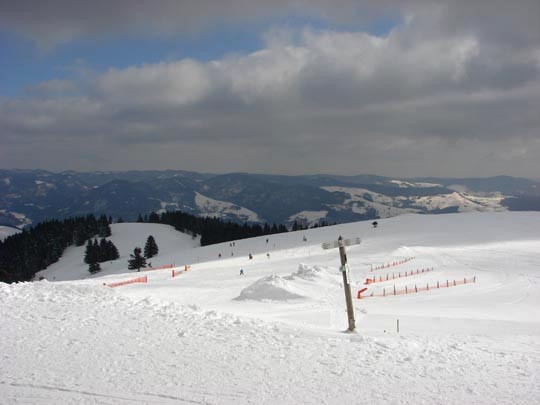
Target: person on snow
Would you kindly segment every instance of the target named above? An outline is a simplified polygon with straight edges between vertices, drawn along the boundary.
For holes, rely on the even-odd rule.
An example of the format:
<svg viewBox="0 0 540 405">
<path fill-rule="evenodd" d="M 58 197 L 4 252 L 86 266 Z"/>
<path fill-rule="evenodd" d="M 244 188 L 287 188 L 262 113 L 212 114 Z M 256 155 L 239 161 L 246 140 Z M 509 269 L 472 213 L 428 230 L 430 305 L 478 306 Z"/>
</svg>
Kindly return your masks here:
<svg viewBox="0 0 540 405">
<path fill-rule="evenodd" d="M 240 275 L 243 276 L 244 274 L 244 270 L 242 269 L 240 269 Z"/>
</svg>

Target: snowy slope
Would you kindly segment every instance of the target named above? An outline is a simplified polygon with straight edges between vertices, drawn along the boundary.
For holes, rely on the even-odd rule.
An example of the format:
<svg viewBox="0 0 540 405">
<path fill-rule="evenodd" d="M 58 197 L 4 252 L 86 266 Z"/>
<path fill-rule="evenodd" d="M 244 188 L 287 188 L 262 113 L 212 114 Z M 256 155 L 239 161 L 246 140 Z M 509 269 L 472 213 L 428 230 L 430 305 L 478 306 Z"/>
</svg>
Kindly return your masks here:
<svg viewBox="0 0 540 405">
<path fill-rule="evenodd" d="M 101 263 L 102 272 L 92 275 L 88 272 L 88 265 L 83 262 L 86 246 L 77 247 L 72 246 L 67 249 L 59 262 L 53 264 L 47 269 L 36 274 L 36 279 L 43 277 L 52 281 L 75 280 L 86 278 L 96 278 L 107 275 L 127 272 L 127 262 L 135 247 L 144 248 L 148 236 L 152 235 L 157 243 L 160 252 L 158 256 L 149 260 L 153 267 L 171 264 L 177 264 L 173 261 L 179 258 L 179 253 L 187 250 L 191 252 L 193 248 L 199 245 L 199 239 L 194 239 L 190 236 L 176 231 L 173 227 L 161 224 L 137 223 L 120 223 L 111 225 L 112 234 L 110 238 L 105 238 L 111 240 L 119 250 L 120 259 L 112 262 Z"/>
<path fill-rule="evenodd" d="M 20 232 L 20 230 L 19 229 L 6 226 L 0 226 L 0 241 L 2 241 L 9 236 Z"/>
<path fill-rule="evenodd" d="M 428 213 L 451 208 L 458 212 L 492 212 L 507 211 L 507 208 L 502 205 L 502 201 L 507 197 L 499 193 L 492 193 L 485 195 L 474 195 L 463 191 L 446 194 L 439 194 L 420 197 L 416 196 L 402 196 L 392 197 L 362 188 L 340 187 L 327 186 L 321 188 L 327 191 L 344 193 L 350 197 L 344 200 L 342 207 L 338 205 L 331 207 L 338 210 L 349 206 L 353 213 L 365 214 L 371 209 L 375 210 L 380 218 L 386 218 L 409 213 Z M 408 183 L 395 180 L 391 182 L 398 184 L 400 188 L 414 187 L 418 188 L 429 187 L 439 185 L 428 183 Z"/>
<path fill-rule="evenodd" d="M 540 402 L 540 272 L 537 260 L 540 249 L 540 213 L 483 213 L 429 216 L 408 215 L 380 221 L 377 229 L 363 222 L 270 236 L 239 241 L 194 249 L 182 235 L 168 246 L 158 228 L 151 230 L 167 261 L 191 265 L 191 269 L 172 279 L 170 270 L 147 271 L 148 283 L 109 288 L 101 284 L 132 278 L 136 274 L 121 274 L 124 258 L 102 273 L 108 276 L 77 281 L 0 284 L 1 342 L 0 402 L 133 404 L 138 403 L 285 404 L 356 403 L 534 404 Z M 342 333 L 347 325 L 337 250 L 321 250 L 320 242 L 335 240 L 337 236 L 362 238 L 362 244 L 347 248 L 354 296 L 367 276 L 432 267 L 435 271 L 395 281 L 397 288 L 477 276 L 477 283 L 415 294 L 354 300 L 357 333 Z M 127 249 L 146 239 L 150 224 L 122 224 L 113 228 L 113 240 Z M 67 256 L 43 274 L 73 279 L 78 271 Z M 372 271 L 373 266 L 415 257 L 404 265 Z M 393 288 L 393 281 L 369 285 L 369 293 Z M 396 332 L 396 319 L 400 319 L 400 334 Z"/>
</svg>

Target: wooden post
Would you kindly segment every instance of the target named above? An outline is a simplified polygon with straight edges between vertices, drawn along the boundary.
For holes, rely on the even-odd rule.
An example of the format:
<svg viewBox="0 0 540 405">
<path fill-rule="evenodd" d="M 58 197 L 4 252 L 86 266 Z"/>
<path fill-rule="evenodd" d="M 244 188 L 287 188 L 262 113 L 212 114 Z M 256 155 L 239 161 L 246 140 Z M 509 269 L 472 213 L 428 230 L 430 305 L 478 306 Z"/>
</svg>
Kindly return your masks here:
<svg viewBox="0 0 540 405">
<path fill-rule="evenodd" d="M 349 276 L 347 266 L 347 258 L 345 248 L 345 244 L 343 238 L 340 236 L 338 239 L 339 252 L 340 256 L 341 267 L 343 278 L 348 318 L 348 323 L 349 325 L 348 330 L 352 333 L 355 329 L 355 325 L 354 310 L 353 306 L 352 299 Z"/>
<path fill-rule="evenodd" d="M 397 319 L 397 331 L 398 335 L 400 331 L 399 323 L 399 319 Z"/>
</svg>

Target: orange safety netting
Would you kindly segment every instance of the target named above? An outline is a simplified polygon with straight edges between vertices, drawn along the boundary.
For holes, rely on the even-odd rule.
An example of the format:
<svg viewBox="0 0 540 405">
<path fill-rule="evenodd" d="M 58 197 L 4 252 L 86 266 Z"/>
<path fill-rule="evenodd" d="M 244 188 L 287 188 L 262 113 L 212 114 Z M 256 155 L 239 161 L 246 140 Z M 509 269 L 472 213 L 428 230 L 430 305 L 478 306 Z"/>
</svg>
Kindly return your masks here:
<svg viewBox="0 0 540 405">
<path fill-rule="evenodd" d="M 173 264 L 169 264 L 165 265 L 157 267 L 151 267 L 146 270 L 152 271 L 155 270 L 167 269 L 170 269 L 174 267 Z"/>
<path fill-rule="evenodd" d="M 172 270 L 172 278 L 174 278 L 184 272 L 186 272 L 192 267 L 189 265 L 185 265 L 183 270 Z"/>
<path fill-rule="evenodd" d="M 129 284 L 138 283 L 147 283 L 147 276 L 143 276 L 141 277 L 137 277 L 137 278 L 125 281 L 108 284 L 105 284 L 109 287 L 116 287 L 125 285 Z"/>
<path fill-rule="evenodd" d="M 393 267 L 404 264 L 416 258 L 414 257 L 407 257 L 409 258 L 402 259 L 397 261 L 389 262 L 385 264 L 375 266 L 371 265 L 370 271 L 373 271 L 388 268 Z"/>
<path fill-rule="evenodd" d="M 427 268 L 425 269 L 408 271 L 389 274 L 389 273 L 384 276 L 382 275 L 378 277 L 375 276 L 370 278 L 366 278 L 364 284 L 366 285 L 370 284 L 383 282 L 400 278 L 413 276 L 416 275 L 433 271 L 435 268 Z"/>
<path fill-rule="evenodd" d="M 436 283 L 421 285 L 416 284 L 413 286 L 406 286 L 403 288 L 396 288 L 396 286 L 381 289 L 383 291 L 369 293 L 366 288 L 359 290 L 356 297 L 359 299 L 371 297 L 384 297 L 416 293 L 435 289 L 452 287 L 454 286 L 468 284 L 476 282 L 476 275 L 472 278 L 468 279 L 466 278 L 458 280 L 446 280 L 442 282 L 438 281 Z"/>
</svg>

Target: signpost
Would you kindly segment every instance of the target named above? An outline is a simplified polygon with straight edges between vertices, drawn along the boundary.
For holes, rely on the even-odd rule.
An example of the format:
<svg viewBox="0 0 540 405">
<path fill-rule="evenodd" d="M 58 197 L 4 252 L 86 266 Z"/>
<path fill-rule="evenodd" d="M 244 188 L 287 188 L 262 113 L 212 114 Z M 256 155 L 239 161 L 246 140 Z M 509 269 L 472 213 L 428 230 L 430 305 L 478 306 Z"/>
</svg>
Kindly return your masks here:
<svg viewBox="0 0 540 405">
<path fill-rule="evenodd" d="M 322 245 L 323 249 L 339 248 L 340 260 L 341 265 L 340 267 L 343 277 L 343 282 L 344 286 L 346 303 L 347 307 L 348 321 L 349 326 L 347 331 L 353 332 L 355 329 L 355 322 L 350 283 L 349 269 L 347 263 L 347 259 L 345 247 L 362 243 L 360 238 L 348 239 L 344 239 L 340 236 L 336 242 L 324 243 Z"/>
</svg>

